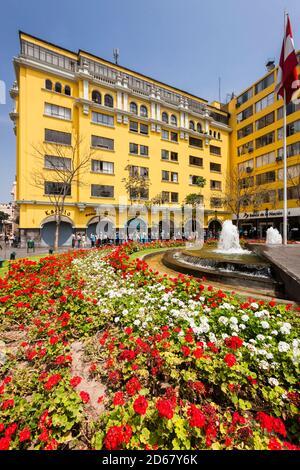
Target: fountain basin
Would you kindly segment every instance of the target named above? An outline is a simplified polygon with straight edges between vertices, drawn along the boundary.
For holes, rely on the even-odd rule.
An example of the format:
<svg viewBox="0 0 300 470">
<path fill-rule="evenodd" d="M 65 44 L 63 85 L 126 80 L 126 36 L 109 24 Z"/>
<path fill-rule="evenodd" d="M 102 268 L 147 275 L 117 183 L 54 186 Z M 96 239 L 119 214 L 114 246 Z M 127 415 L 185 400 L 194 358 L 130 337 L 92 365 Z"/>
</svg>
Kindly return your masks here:
<svg viewBox="0 0 300 470">
<path fill-rule="evenodd" d="M 230 286 L 235 286 L 253 289 L 272 296 L 283 297 L 282 288 L 282 284 L 274 279 L 272 265 L 256 254 L 219 254 L 211 247 L 206 247 L 197 251 L 181 250 L 169 251 L 165 253 L 162 259 L 163 264 L 169 268 L 184 274 L 192 275 L 198 278 L 204 277 L 209 280 L 215 281 Z"/>
</svg>

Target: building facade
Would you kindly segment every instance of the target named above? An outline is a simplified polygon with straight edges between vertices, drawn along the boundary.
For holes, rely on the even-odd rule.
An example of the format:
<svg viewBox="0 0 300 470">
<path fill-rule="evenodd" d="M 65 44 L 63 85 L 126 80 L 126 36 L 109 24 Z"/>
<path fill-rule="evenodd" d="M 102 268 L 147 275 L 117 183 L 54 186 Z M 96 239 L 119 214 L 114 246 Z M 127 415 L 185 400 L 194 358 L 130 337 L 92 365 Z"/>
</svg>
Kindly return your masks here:
<svg viewBox="0 0 300 470">
<path fill-rule="evenodd" d="M 240 218 L 241 232 L 261 238 L 265 237 L 266 229 L 271 226 L 276 227 L 282 234 L 283 212 L 283 100 L 278 98 L 274 92 L 277 76 L 277 68 L 271 63 L 269 69 L 266 74 L 229 102 L 228 109 L 230 116 L 230 126 L 233 130 L 230 139 L 230 167 L 237 172 L 244 187 L 252 188 L 254 193 L 260 196 L 254 202 L 251 197 L 245 199 L 245 204 L 241 211 Z M 288 210 L 288 231 L 290 239 L 300 239 L 300 101 L 295 100 L 287 106 L 287 142 Z"/>
<path fill-rule="evenodd" d="M 19 208 L 19 227 L 22 244 L 30 237 L 43 245 L 52 245 L 56 215 L 51 198 L 60 190 L 56 172 L 64 165 L 68 166 L 90 154 L 89 164 L 80 170 L 78 180 L 72 182 L 65 202 L 60 239 L 60 245 L 70 244 L 74 231 L 89 234 L 112 227 L 118 230 L 126 229 L 129 221 L 136 220 L 138 229 L 164 228 L 164 209 L 171 209 L 168 235 L 172 236 L 178 225 L 184 226 L 185 220 L 175 219 L 174 215 L 190 193 L 200 193 L 204 208 L 204 225 L 209 231 L 219 229 L 223 220 L 232 216 L 222 204 L 222 194 L 229 169 L 230 133 L 229 114 L 216 102 L 210 104 L 205 100 L 80 50 L 76 53 L 20 32 L 20 53 L 14 60 L 16 80 L 10 94 L 15 99 L 15 107 L 10 116 L 15 125 L 17 161 L 16 201 Z M 125 183 L 135 174 L 149 180 L 148 187 L 137 193 Z M 206 185 L 199 190 L 199 177 L 205 178 Z M 43 185 L 36 185 L 37 174 L 42 175 Z M 141 206 L 141 210 L 131 209 L 136 199 Z M 153 212 L 144 210 L 146 205 L 151 207 Z"/>
</svg>

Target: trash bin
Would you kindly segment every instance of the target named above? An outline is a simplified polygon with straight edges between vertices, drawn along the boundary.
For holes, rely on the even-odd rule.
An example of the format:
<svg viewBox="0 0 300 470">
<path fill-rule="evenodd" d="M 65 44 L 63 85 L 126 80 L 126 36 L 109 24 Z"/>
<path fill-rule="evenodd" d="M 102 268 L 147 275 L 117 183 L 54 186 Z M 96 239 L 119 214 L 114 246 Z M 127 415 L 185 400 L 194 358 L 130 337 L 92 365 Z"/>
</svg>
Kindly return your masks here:
<svg viewBox="0 0 300 470">
<path fill-rule="evenodd" d="M 33 240 L 28 240 L 27 243 L 27 251 L 28 253 L 30 249 L 32 249 L 34 253 L 35 249 L 35 245 Z"/>
<path fill-rule="evenodd" d="M 10 260 L 15 260 L 16 254 L 16 252 L 12 252 L 10 255 Z"/>
<path fill-rule="evenodd" d="M 53 254 L 53 249 L 51 247 L 49 250 L 49 254 Z"/>
<path fill-rule="evenodd" d="M 2 268 L 3 267 L 4 259 L 0 258 L 0 268 Z"/>
</svg>

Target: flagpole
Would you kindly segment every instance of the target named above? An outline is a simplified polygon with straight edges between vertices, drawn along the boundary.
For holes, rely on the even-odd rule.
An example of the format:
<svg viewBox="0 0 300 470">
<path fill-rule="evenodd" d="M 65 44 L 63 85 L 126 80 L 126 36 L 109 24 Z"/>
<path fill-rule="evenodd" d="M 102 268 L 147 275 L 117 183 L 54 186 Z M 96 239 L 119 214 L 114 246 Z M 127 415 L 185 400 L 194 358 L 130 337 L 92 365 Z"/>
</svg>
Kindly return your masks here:
<svg viewBox="0 0 300 470">
<path fill-rule="evenodd" d="M 283 173 L 283 200 L 284 204 L 283 211 L 283 244 L 287 246 L 287 234 L 288 236 L 287 229 L 287 159 L 286 136 L 286 91 L 284 87 L 284 93 L 283 116 L 283 166 L 284 164 Z M 285 38 L 286 26 L 286 20 L 287 14 L 284 10 L 284 36 Z"/>
<path fill-rule="evenodd" d="M 284 202 L 283 215 L 283 244 L 287 246 L 287 159 L 286 136 L 286 92 L 284 88 L 284 94 L 283 117 L 283 166 L 284 164 L 283 173 L 283 198 Z"/>
</svg>

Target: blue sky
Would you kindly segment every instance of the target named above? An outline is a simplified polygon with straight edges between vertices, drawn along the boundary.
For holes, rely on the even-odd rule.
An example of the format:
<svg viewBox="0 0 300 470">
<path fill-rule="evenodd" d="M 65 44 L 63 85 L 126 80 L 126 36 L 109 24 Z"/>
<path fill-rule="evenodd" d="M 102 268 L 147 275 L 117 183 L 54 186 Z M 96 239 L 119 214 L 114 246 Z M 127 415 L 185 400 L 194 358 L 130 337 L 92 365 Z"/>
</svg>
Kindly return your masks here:
<svg viewBox="0 0 300 470">
<path fill-rule="evenodd" d="M 296 49 L 300 49 L 300 0 L 213 0 L 50 0 L 1 0 L 0 9 L 1 24 L 0 33 L 0 79 L 6 83 L 6 105 L 0 105 L 0 202 L 10 200 L 10 192 L 15 173 L 15 139 L 8 114 L 12 109 L 13 104 L 8 93 L 14 79 L 13 57 L 19 53 L 18 29 L 73 50 L 84 49 L 111 61 L 113 47 L 120 47 L 120 64 L 188 91 L 210 101 L 218 98 L 218 77 L 221 76 L 221 94 L 223 101 L 227 93 L 240 92 L 265 72 L 265 60 L 272 56 L 278 60 L 283 34 L 283 12 L 286 7 L 291 17 Z"/>
</svg>

